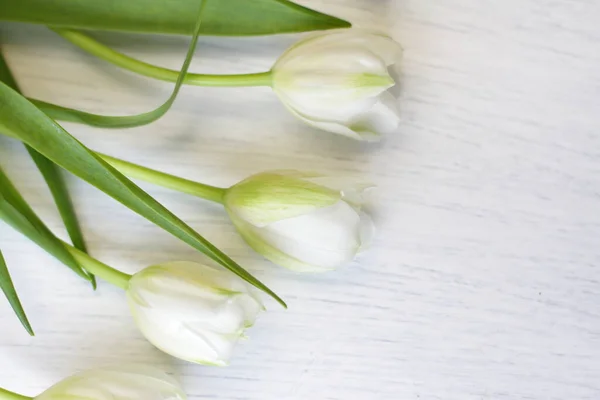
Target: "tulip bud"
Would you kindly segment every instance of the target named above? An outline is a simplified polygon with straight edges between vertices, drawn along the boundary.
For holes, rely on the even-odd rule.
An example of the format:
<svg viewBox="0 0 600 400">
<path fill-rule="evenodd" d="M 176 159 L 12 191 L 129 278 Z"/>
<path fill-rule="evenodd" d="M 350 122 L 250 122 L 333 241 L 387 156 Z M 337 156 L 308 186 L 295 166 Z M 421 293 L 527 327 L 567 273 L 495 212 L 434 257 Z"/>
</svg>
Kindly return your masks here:
<svg viewBox="0 0 600 400">
<path fill-rule="evenodd" d="M 236 344 L 244 335 L 245 329 L 253 325 L 258 314 L 264 308 L 253 289 L 243 281 L 230 272 L 190 262 L 172 262 L 165 264 L 148 267 L 133 276 L 127 290 L 127 298 L 136 323 L 145 337 L 158 348 L 178 358 L 197 363 L 210 365 L 223 366 L 227 365 Z"/>
<path fill-rule="evenodd" d="M 275 171 L 254 175 L 228 189 L 224 198 L 224 204 L 234 224 L 242 236 L 253 249 L 276 264 L 301 272 L 319 272 L 335 269 L 351 261 L 359 251 L 367 246 L 373 233 L 373 226 L 370 217 L 361 211 L 363 191 L 371 185 L 358 184 L 320 175 L 293 171 Z"/>
<path fill-rule="evenodd" d="M 108 399 L 117 400 L 185 400 L 186 396 L 177 382 L 167 374 L 152 368 L 139 366 L 134 367 L 118 366 L 120 367 L 103 368 L 86 371 L 75 375 L 61 381 L 34 398 L 34 400 L 52 400 L 71 399 L 104 400 Z"/>
<path fill-rule="evenodd" d="M 396 63 L 401 54 L 401 48 L 394 40 L 385 35 L 354 29 L 337 30 L 311 36 L 288 49 L 279 59 L 272 69 L 272 85 L 275 92 L 288 109 L 299 118 L 314 127 L 360 140 L 373 141 L 378 140 L 381 134 L 390 132 L 397 128 L 399 121 L 396 108 L 396 99 L 386 90 L 396 85 L 387 68 Z"/>
</svg>

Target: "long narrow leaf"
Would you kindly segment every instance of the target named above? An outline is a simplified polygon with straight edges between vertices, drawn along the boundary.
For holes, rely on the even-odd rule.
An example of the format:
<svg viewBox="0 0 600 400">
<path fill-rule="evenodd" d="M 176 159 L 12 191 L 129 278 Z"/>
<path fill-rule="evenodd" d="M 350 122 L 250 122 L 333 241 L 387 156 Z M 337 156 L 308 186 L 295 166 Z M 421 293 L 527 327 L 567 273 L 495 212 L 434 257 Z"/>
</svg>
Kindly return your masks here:
<svg viewBox="0 0 600 400">
<path fill-rule="evenodd" d="M 50 190 L 62 220 L 73 246 L 79 250 L 86 253 L 88 252 L 79 221 L 77 216 L 63 176 L 58 166 L 41 154 L 27 145 L 27 150 L 47 184 Z M 93 290 L 97 289 L 97 282 L 94 275 L 88 273 Z M 76 262 L 73 257 L 69 254 L 69 256 Z"/>
<path fill-rule="evenodd" d="M 31 336 L 35 335 L 23 308 L 15 289 L 5 261 L 1 251 L 0 252 L 0 287 L 8 300 L 12 308 L 23 326 Z"/>
<path fill-rule="evenodd" d="M 109 128 L 127 128 L 140 126 L 152 123 L 166 114 L 169 110 L 176 99 L 179 92 L 183 84 L 183 80 L 191 62 L 193 57 L 193 49 L 191 46 L 185 61 L 171 95 L 162 105 L 151 111 L 145 113 L 128 116 L 109 116 L 94 114 L 56 105 L 42 101 L 33 99 L 29 99 L 34 105 L 53 119 L 64 121 L 75 122 L 95 126 Z M 16 84 L 10 73 L 0 54 L 0 82 L 4 82 L 10 87 L 18 91 Z"/>
<path fill-rule="evenodd" d="M 28 98 L 32 103 L 47 115 L 53 119 L 59 121 L 73 122 L 93 126 L 107 128 L 127 128 L 144 125 L 153 122 L 156 118 L 140 118 L 139 115 L 132 118 L 128 116 L 109 116 L 90 113 L 75 109 L 57 105 L 40 100 Z"/>
<path fill-rule="evenodd" d="M 26 99 L 4 84 L 0 82 L 0 132 L 24 142 L 57 164 L 108 194 L 131 209 L 208 256 L 253 285 L 269 294 L 284 306 L 286 305 L 276 294 L 200 235 L 124 176 L 92 152 Z M 189 52 L 179 80 L 186 74 L 198 37 L 200 19 L 198 19 Z"/>
<path fill-rule="evenodd" d="M 89 276 L 79 265 L 69 252 L 65 249 L 63 245 L 46 226 L 26 202 L 14 186 L 2 169 L 0 167 L 0 196 L 2 196 L 3 201 L 20 210 L 20 214 L 24 216 L 29 222 L 35 231 L 44 237 L 44 242 L 53 255 L 79 275 L 88 280 L 92 280 Z"/>
<path fill-rule="evenodd" d="M 56 105 L 42 101 L 33 99 L 29 99 L 33 104 L 50 117 L 55 120 L 82 123 L 88 125 L 109 128 L 125 128 L 136 127 L 152 123 L 166 114 L 170 109 L 177 97 L 183 83 L 192 60 L 197 43 L 198 31 L 196 31 L 188 50 L 183 66 L 179 72 L 176 82 L 171 95 L 162 105 L 151 111 L 139 114 L 128 116 L 110 116 L 94 114 Z M 9 73 L 5 82 L 9 86 L 16 90 L 16 83 Z M 2 74 L 2 63 L 0 59 L 0 81 L 4 81 L 2 75 L 6 76 L 7 73 Z M 8 68 L 4 62 L 4 71 L 8 71 Z M 210 3 L 207 1 L 202 5 L 205 8 L 204 4 Z M 197 28 L 202 24 L 198 23 Z"/>
<path fill-rule="evenodd" d="M 52 119 L 56 120 L 80 123 L 92 126 L 108 128 L 128 128 L 141 126 L 149 124 L 159 119 L 168 112 L 176 99 L 183 83 L 183 80 L 193 57 L 193 47 L 187 56 L 172 93 L 165 103 L 153 110 L 145 113 L 128 116 L 111 116 L 89 113 L 74 109 L 60 106 L 34 99 L 28 99 L 37 107 Z"/>
<path fill-rule="evenodd" d="M 150 33 L 182 34 L 187 35 L 192 34 L 197 7 L 197 0 L 31 0 L 1 0 L 0 5 L 0 20 L 34 23 L 51 26 L 93 30 L 109 30 Z M 258 35 L 307 31 L 349 27 L 349 22 L 311 10 L 286 0 L 216 0 L 208 3 L 205 22 L 200 33 L 210 35 Z"/>
<path fill-rule="evenodd" d="M 45 157 L 30 147 L 26 146 L 27 150 L 47 184 L 50 190 L 69 236 L 74 246 L 83 252 L 87 252 L 87 248 L 83 236 L 77 216 L 63 176 L 57 166 Z M 15 90 L 20 91 L 18 86 L 0 50 L 0 81 L 2 81 Z M 96 288 L 96 280 L 93 275 L 89 275 L 94 289 Z M 70 264 L 75 265 L 77 264 L 73 258 Z M 64 255 L 72 258 L 68 252 Z"/>
<path fill-rule="evenodd" d="M 32 158 L 48 184 L 50 190 L 66 228 L 69 236 L 74 247 L 82 251 L 87 253 L 87 247 L 85 242 L 83 236 L 78 219 L 75 213 L 71 198 L 68 192 L 65 181 L 61 174 L 61 172 L 54 163 L 36 151 L 28 147 L 30 153 Z"/>
</svg>

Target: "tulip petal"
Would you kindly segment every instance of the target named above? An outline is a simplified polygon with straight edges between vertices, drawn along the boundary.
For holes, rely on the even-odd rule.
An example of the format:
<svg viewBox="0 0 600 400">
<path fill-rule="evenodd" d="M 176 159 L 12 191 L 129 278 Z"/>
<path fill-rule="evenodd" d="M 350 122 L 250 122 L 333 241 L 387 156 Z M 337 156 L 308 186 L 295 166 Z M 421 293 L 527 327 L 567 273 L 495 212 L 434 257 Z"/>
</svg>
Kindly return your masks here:
<svg viewBox="0 0 600 400">
<path fill-rule="evenodd" d="M 333 205 L 341 199 L 341 194 L 337 191 L 301 179 L 274 173 L 265 173 L 252 176 L 229 189 L 225 196 L 225 202 L 228 212 L 258 227 L 265 226 L 270 223 L 305 214 L 315 210 Z"/>
<path fill-rule="evenodd" d="M 400 44 L 387 35 L 374 33 L 370 35 L 368 40 L 365 40 L 365 45 L 367 46 L 385 62 L 386 66 L 390 66 L 399 62 L 403 54 L 403 50 Z"/>
<path fill-rule="evenodd" d="M 364 252 L 370 247 L 373 240 L 376 232 L 376 228 L 372 218 L 367 214 L 361 211 L 360 241 L 361 243 L 360 247 L 359 252 Z"/>
<path fill-rule="evenodd" d="M 402 54 L 402 47 L 390 37 L 380 32 L 354 28 L 352 29 L 335 30 L 324 33 L 319 32 L 307 35 L 305 39 L 293 45 L 281 56 L 276 65 L 276 67 L 280 68 L 306 54 L 328 51 L 332 47 L 337 48 L 340 44 L 364 47 L 371 49 L 377 55 L 384 60 L 387 65 L 391 65 L 398 61 Z M 303 48 L 301 52 L 297 51 L 299 47 Z"/>
<path fill-rule="evenodd" d="M 382 138 L 369 132 L 365 134 L 365 132 L 356 132 L 346 126 L 342 123 L 334 122 L 322 121 L 309 118 L 299 113 L 295 110 L 289 107 L 288 106 L 289 111 L 298 118 L 311 126 L 321 130 L 338 134 L 360 141 L 375 142 L 379 141 Z"/>
<path fill-rule="evenodd" d="M 272 246 L 257 234 L 257 228 L 241 219 L 231 215 L 231 219 L 234 225 L 242 237 L 251 248 L 275 264 L 298 272 L 325 272 L 330 270 L 328 269 L 324 269 L 303 262 L 282 252 L 278 249 Z"/>
<path fill-rule="evenodd" d="M 236 213 L 236 208 L 231 206 L 226 202 L 227 209 L 234 224 L 241 235 L 253 249 L 275 263 L 293 270 L 303 272 L 321 272 L 331 270 L 350 262 L 361 248 L 367 246 L 372 232 L 372 224 L 369 217 L 360 211 L 364 201 L 364 193 L 372 184 L 345 176 L 333 177 L 317 173 L 291 170 L 283 170 L 259 174 L 248 179 L 255 179 L 257 185 L 271 182 L 258 179 L 263 175 L 270 176 L 275 175 L 304 181 L 335 192 L 339 199 L 335 204 L 310 211 L 297 216 L 285 218 L 259 226 L 252 224 Z M 277 183 L 286 185 L 286 180 Z M 277 196 L 277 190 L 270 195 Z"/>
<path fill-rule="evenodd" d="M 366 113 L 362 115 L 351 124 L 350 128 L 361 136 L 373 135 L 378 136 L 394 131 L 398 126 L 400 122 L 400 118 L 398 114 L 395 98 L 389 93 L 384 93 L 379 97 L 379 101 Z"/>
<path fill-rule="evenodd" d="M 271 170 L 270 173 L 288 177 L 297 178 L 313 178 L 324 177 L 325 175 L 321 173 L 312 171 L 303 171 L 292 169 L 281 169 L 277 170 Z"/>
<path fill-rule="evenodd" d="M 62 399 L 101 400 L 185 400 L 186 396 L 178 383 L 173 378 L 162 372 L 146 366 L 121 365 L 114 367 L 89 370 L 72 376 L 63 380 L 37 396 L 34 400 L 58 400 Z"/>
<path fill-rule="evenodd" d="M 230 358 L 237 341 L 230 338 L 229 334 L 225 334 L 212 330 L 216 324 L 223 321 L 227 318 L 217 313 L 209 316 L 196 309 L 189 309 L 188 318 L 182 318 L 182 310 L 172 313 L 165 312 L 149 309 L 138 309 L 133 313 L 136 323 L 148 341 L 162 351 L 180 359 L 200 364 L 225 366 Z M 232 328 L 232 332 L 237 331 L 244 326 L 243 318 Z M 193 317 L 189 317 L 189 312 L 195 311 L 198 313 Z"/>
<path fill-rule="evenodd" d="M 340 193 L 343 200 L 349 203 L 355 208 L 359 208 L 365 203 L 365 194 L 368 190 L 377 187 L 372 182 L 365 180 L 359 177 L 345 174 L 335 175 L 327 175 L 322 173 L 311 171 L 285 170 L 274 170 L 270 173 L 297 178 L 300 178 L 318 185 L 326 187 Z"/>
<path fill-rule="evenodd" d="M 320 175 L 322 176 L 307 177 L 306 180 L 339 191 L 342 195 L 342 199 L 353 206 L 356 209 L 360 209 L 365 202 L 364 195 L 367 190 L 376 187 L 373 183 L 350 176 L 344 176 Z"/>
<path fill-rule="evenodd" d="M 322 121 L 309 118 L 299 113 L 292 108 L 288 108 L 292 114 L 309 125 L 322 130 L 342 135 L 356 140 L 368 142 L 375 142 L 380 141 L 383 134 L 388 133 L 397 127 L 400 121 L 396 111 L 391 108 L 390 100 L 386 100 L 382 103 L 378 103 L 370 109 L 368 113 L 361 115 L 362 120 L 358 119 L 349 127 L 340 122 Z M 376 121 L 376 115 L 382 115 L 387 121 Z M 392 101 L 395 101 L 392 95 Z"/>
<path fill-rule="evenodd" d="M 336 31 L 309 37 L 288 49 L 273 67 L 273 89 L 285 106 L 297 117 L 314 127 L 363 141 L 377 141 L 380 135 L 394 130 L 399 122 L 393 99 L 385 91 L 395 84 L 387 68 L 398 60 L 402 52 L 401 47 L 390 37 L 375 32 L 354 29 Z"/>
<path fill-rule="evenodd" d="M 130 281 L 127 296 L 133 317 L 140 330 L 149 341 L 161 350 L 176 357 L 193 362 L 214 365 L 226 365 L 235 345 L 246 326 L 252 324 L 263 307 L 251 289 L 241 280 L 228 272 L 190 262 L 173 262 L 165 264 L 149 267 L 135 274 Z"/>
<path fill-rule="evenodd" d="M 395 84 L 383 60 L 366 48 L 339 47 L 329 53 L 310 57 L 283 70 L 274 70 L 273 80 L 275 93 L 279 96 L 282 102 L 302 114 L 314 116 L 318 119 L 323 119 L 344 122 L 351 120 L 353 116 L 358 114 L 372 107 L 377 101 L 377 96 Z"/>
<path fill-rule="evenodd" d="M 302 262 L 313 266 L 312 270 L 325 270 L 334 269 L 350 262 L 355 256 L 360 246 L 359 235 L 360 217 L 356 211 L 343 200 L 336 204 L 298 217 L 291 218 L 273 223 L 263 228 L 256 228 L 253 232 L 263 240 L 287 255 Z"/>
<path fill-rule="evenodd" d="M 193 334 L 203 343 L 210 347 L 215 354 L 215 358 L 211 359 L 202 358 L 194 361 L 201 364 L 219 366 L 227 366 L 233 353 L 233 350 L 240 337 L 240 333 L 223 334 L 223 333 L 207 330 L 205 326 L 197 324 L 187 324 L 183 326 L 187 331 Z M 193 345 L 199 341 L 195 340 L 192 344 Z M 239 331 L 243 331 L 242 327 Z"/>
</svg>

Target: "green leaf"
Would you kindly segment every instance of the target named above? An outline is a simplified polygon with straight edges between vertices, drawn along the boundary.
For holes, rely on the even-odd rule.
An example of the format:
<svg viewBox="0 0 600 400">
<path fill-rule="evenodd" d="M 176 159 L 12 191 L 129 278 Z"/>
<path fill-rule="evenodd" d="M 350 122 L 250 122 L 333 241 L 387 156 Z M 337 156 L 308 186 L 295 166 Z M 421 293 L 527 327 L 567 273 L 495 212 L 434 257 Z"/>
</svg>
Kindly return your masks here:
<svg viewBox="0 0 600 400">
<path fill-rule="evenodd" d="M 128 128 L 141 126 L 149 124 L 159 119 L 167 113 L 176 99 L 183 82 L 181 78 L 178 80 L 171 95 L 167 101 L 157 108 L 151 111 L 140 114 L 128 116 L 112 116 L 95 114 L 57 105 L 39 100 L 27 98 L 28 100 L 52 119 L 57 120 L 84 124 L 92 126 L 107 128 Z M 189 61 L 185 62 L 189 67 Z M 187 66 L 184 66 L 185 70 L 187 70 Z"/>
<path fill-rule="evenodd" d="M 51 161 L 30 147 L 26 146 L 30 155 L 44 179 L 50 191 L 73 246 L 86 254 L 88 251 L 75 210 L 64 179 L 59 168 Z M 88 273 L 93 290 L 97 290 L 97 282 L 94 275 Z"/>
<path fill-rule="evenodd" d="M 87 253 L 87 248 L 76 214 L 63 177 L 60 171 L 55 164 L 39 153 L 29 147 L 28 148 L 32 158 L 48 184 L 50 190 L 66 228 L 72 243 L 75 248 Z"/>
<path fill-rule="evenodd" d="M 35 336 L 33 330 L 28 320 L 17 294 L 1 251 L 0 252 L 0 287 L 4 293 L 15 313 L 23 326 L 31 336 Z"/>
<path fill-rule="evenodd" d="M 208 256 L 243 279 L 272 296 L 285 307 L 285 303 L 271 290 L 178 218 L 158 202 L 77 140 L 25 98 L 4 84 L 0 82 L 0 132 L 24 142 L 60 166 L 98 188 L 131 209 Z M 201 19 L 198 18 L 191 45 L 178 81 L 179 87 L 190 63 L 198 38 Z"/>
<path fill-rule="evenodd" d="M 59 242 L 77 261 L 82 267 L 98 275 L 114 285 L 123 289 L 127 289 L 131 275 L 124 273 L 104 264 L 56 237 L 51 232 L 40 229 L 36 226 L 35 219 L 27 216 L 33 213 L 27 204 L 21 197 L 22 202 L 12 202 L 6 198 L 5 194 L 0 191 L 0 219 L 31 240 L 47 252 L 58 258 L 61 255 L 56 252 L 55 242 Z M 32 215 L 37 218 L 35 214 Z"/>
<path fill-rule="evenodd" d="M 0 80 L 6 84 L 10 87 L 17 91 L 19 91 L 18 85 L 10 71 L 9 67 L 4 58 L 3 54 L 0 51 Z"/>
<path fill-rule="evenodd" d="M 93 30 L 110 30 L 149 33 L 179 34 L 188 35 L 192 33 L 198 4 L 196 0 L 1 0 L 0 5 L 0 20 L 33 23 L 59 27 Z M 349 27 L 349 22 L 306 8 L 286 0 L 213 0 L 208 2 L 204 24 L 200 33 L 208 35 L 258 35 L 309 31 Z"/>
<path fill-rule="evenodd" d="M 107 128 L 127 128 L 139 126 L 151 123 L 162 116 L 167 111 L 160 112 L 158 118 L 153 118 L 152 114 L 144 119 L 143 115 L 129 116 L 109 116 L 90 113 L 75 109 L 61 106 L 35 99 L 28 98 L 33 104 L 50 117 L 55 120 L 78 123 L 93 126 Z"/>
<path fill-rule="evenodd" d="M 45 180 L 50 190 L 69 236 L 74 246 L 80 250 L 87 253 L 87 249 L 76 213 L 72 202 L 64 179 L 56 165 L 39 153 L 28 146 L 26 147 L 29 153 Z M 15 90 L 19 91 L 18 86 L 1 52 L 0 53 L 0 81 L 2 81 Z M 94 275 L 89 275 L 93 288 L 96 289 L 97 285 Z M 71 264 L 76 265 L 75 260 L 73 259 Z"/>
<path fill-rule="evenodd" d="M 109 128 L 129 128 L 149 124 L 159 119 L 168 112 L 175 100 L 183 83 L 183 79 L 193 57 L 193 52 L 188 52 L 184 66 L 180 73 L 171 95 L 166 102 L 157 108 L 149 112 L 130 116 L 108 116 L 89 113 L 78 110 L 60 106 L 34 99 L 29 99 L 34 105 L 53 119 L 57 120 L 80 123 L 88 125 Z M 0 81 L 5 83 L 10 87 L 17 90 L 16 83 L 12 84 L 13 80 L 11 75 L 6 73 L 8 70 L 0 54 Z"/>
<path fill-rule="evenodd" d="M 31 227 L 40 237 L 40 241 L 44 243 L 44 247 L 50 253 L 86 280 L 91 280 L 88 274 L 79 265 L 70 253 L 65 249 L 63 245 L 46 226 L 26 202 L 1 168 L 0 169 L 0 195 L 3 202 L 19 210 L 19 212 L 29 223 Z"/>
<path fill-rule="evenodd" d="M 198 33 L 201 25 L 203 24 L 204 16 L 198 18 L 196 28 L 183 65 L 179 73 L 172 93 L 165 103 L 153 110 L 145 113 L 128 116 L 110 116 L 94 114 L 56 105 L 42 101 L 33 99 L 27 99 L 52 119 L 57 120 L 80 123 L 88 125 L 109 128 L 127 128 L 140 126 L 152 123 L 160 118 L 168 112 L 176 99 L 179 92 L 183 84 L 194 54 L 198 38 Z M 208 1 L 202 2 L 202 9 L 204 10 Z M 15 89 L 10 83 L 15 81 L 10 77 L 8 85 Z"/>
</svg>

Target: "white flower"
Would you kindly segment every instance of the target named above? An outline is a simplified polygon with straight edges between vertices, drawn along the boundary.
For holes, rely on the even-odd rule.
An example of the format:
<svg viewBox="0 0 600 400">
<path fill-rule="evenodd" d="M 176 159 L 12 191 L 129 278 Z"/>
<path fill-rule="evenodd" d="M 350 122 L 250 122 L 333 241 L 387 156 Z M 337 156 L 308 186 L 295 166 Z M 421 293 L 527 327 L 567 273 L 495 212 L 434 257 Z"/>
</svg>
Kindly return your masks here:
<svg viewBox="0 0 600 400">
<path fill-rule="evenodd" d="M 371 185 L 359 184 L 325 176 L 295 171 L 275 171 L 254 175 L 228 189 L 224 198 L 224 204 L 233 222 L 240 233 L 252 248 L 276 264 L 301 272 L 319 272 L 335 269 L 351 261 L 359 251 L 367 246 L 373 233 L 373 226 L 370 217 L 361 211 L 363 191 Z"/>
<path fill-rule="evenodd" d="M 127 296 L 131 310 L 137 325 L 146 338 L 158 348 L 178 358 L 201 364 L 223 366 L 227 365 L 236 344 L 240 338 L 244 337 L 244 330 L 252 325 L 263 306 L 253 290 L 243 281 L 228 271 L 190 262 L 174 262 L 146 268 L 134 275 L 130 281 Z"/>
<path fill-rule="evenodd" d="M 381 34 L 354 29 L 346 29 L 313 35 L 289 48 L 279 59 L 272 69 L 272 86 L 277 95 L 292 113 L 312 126 L 356 139 L 371 141 L 378 140 L 380 135 L 395 130 L 399 123 L 396 107 L 396 99 L 386 90 L 396 84 L 387 69 L 398 61 L 402 52 L 399 44 L 389 37 Z"/>
<path fill-rule="evenodd" d="M 58 383 L 34 398 L 34 400 L 166 400 L 185 400 L 186 396 L 177 382 L 167 374 L 149 367 L 135 366 L 118 366 L 120 367 L 103 368 L 86 371 L 70 377 Z"/>
</svg>

